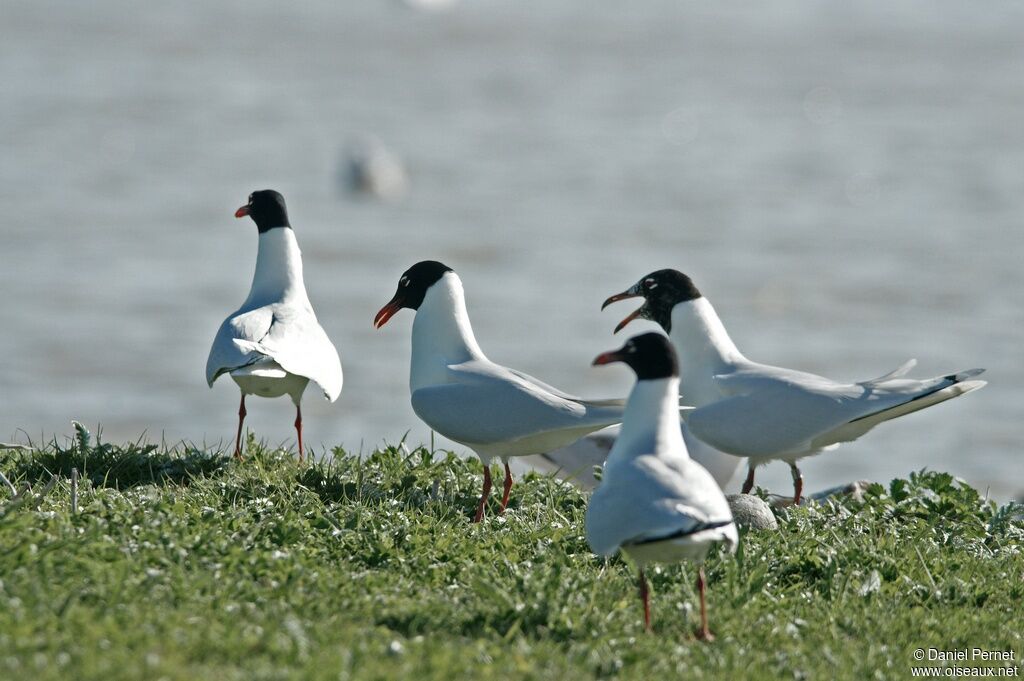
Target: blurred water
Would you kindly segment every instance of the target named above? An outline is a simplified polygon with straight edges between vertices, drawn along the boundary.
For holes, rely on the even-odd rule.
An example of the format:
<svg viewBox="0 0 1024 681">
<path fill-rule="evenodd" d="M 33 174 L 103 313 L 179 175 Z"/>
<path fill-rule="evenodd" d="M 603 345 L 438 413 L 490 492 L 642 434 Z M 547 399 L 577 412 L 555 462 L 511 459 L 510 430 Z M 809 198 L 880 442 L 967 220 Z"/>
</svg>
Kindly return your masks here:
<svg viewBox="0 0 1024 681">
<path fill-rule="evenodd" d="M 307 442 L 364 448 L 403 437 L 422 442 L 430 436 L 411 411 L 406 391 L 411 313 L 402 313 L 379 333 L 369 323 L 405 268 L 421 258 L 439 258 L 461 272 L 478 338 L 491 357 L 583 395 L 609 396 L 629 390 L 626 369 L 589 369 L 591 357 L 622 342 L 609 333 L 628 306 L 599 313 L 599 302 L 655 268 L 672 266 L 693 275 L 749 357 L 849 379 L 871 378 L 916 355 L 919 377 L 984 365 L 992 382 L 984 391 L 902 420 L 803 466 L 810 490 L 860 477 L 884 480 L 925 466 L 952 471 L 1004 499 L 1024 489 L 1020 459 L 1024 324 L 1021 217 L 1024 213 L 1024 7 L 1011 3 L 867 3 L 797 0 L 754 7 L 739 2 L 600 5 L 583 2 L 466 1 L 447 12 L 418 13 L 396 2 L 187 2 L 156 5 L 100 0 L 91 3 L 6 0 L 0 30 L 0 197 L 3 231 L 0 439 L 69 433 L 69 419 L 101 424 L 106 438 L 227 443 L 233 434 L 238 391 L 228 379 L 207 390 L 202 368 L 218 322 L 245 297 L 255 256 L 255 228 L 231 215 L 253 188 L 274 187 L 285 193 L 306 261 L 307 286 L 326 329 L 342 353 L 347 384 L 335 406 L 307 394 Z M 408 161 L 412 184 L 409 196 L 396 205 L 349 200 L 340 189 L 341 150 L 361 133 L 375 133 Z M 288 402 L 251 399 L 249 425 L 273 443 L 293 437 Z M 768 486 L 787 490 L 790 473 L 780 464 L 758 476 Z"/>
</svg>

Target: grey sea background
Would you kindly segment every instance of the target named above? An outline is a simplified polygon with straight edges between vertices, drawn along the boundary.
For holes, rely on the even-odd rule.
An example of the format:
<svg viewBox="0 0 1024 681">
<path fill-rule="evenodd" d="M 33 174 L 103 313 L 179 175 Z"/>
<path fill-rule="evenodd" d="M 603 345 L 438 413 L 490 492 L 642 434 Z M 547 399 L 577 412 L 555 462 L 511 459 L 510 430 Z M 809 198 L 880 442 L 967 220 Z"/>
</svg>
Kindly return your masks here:
<svg viewBox="0 0 1024 681">
<path fill-rule="evenodd" d="M 205 356 L 219 323 L 247 294 L 256 252 L 256 227 L 231 215 L 252 190 L 269 187 L 283 191 L 304 254 L 308 293 L 345 364 L 345 391 L 333 406 L 311 388 L 304 403 L 307 444 L 366 451 L 386 441 L 428 442 L 431 434 L 410 409 L 407 385 L 412 312 L 404 311 L 378 332 L 370 327 L 374 312 L 392 296 L 399 274 L 418 259 L 440 259 L 460 272 L 478 340 L 491 358 L 585 397 L 625 395 L 633 379 L 626 368 L 590 368 L 591 358 L 625 340 L 610 333 L 633 304 L 598 310 L 602 301 L 656 268 L 673 267 L 689 273 L 716 307 L 741 350 L 754 359 L 852 380 L 873 378 L 916 356 L 920 377 L 985 366 L 985 390 L 882 426 L 857 443 L 802 463 L 809 490 L 862 478 L 884 481 L 925 467 L 951 472 L 1003 501 L 1024 491 L 1024 303 L 1024 5 L 1008 2 L 695 2 L 594 3 L 571 1 L 466 0 L 443 11 L 422 12 L 399 2 L 177 2 L 5 0 L 0 25 L 0 202 L 3 224 L 0 440 L 64 439 L 76 418 L 114 442 L 139 439 L 230 446 L 239 392 L 226 377 L 209 390 L 204 381 Z M 366 133 L 375 135 L 406 162 L 411 186 L 403 200 L 387 202 L 351 197 L 343 183 L 346 148 Z M 251 399 L 247 424 L 270 443 L 294 441 L 290 402 Z M 759 472 L 759 484 L 784 494 L 790 487 L 788 468 L 778 463 Z"/>
</svg>

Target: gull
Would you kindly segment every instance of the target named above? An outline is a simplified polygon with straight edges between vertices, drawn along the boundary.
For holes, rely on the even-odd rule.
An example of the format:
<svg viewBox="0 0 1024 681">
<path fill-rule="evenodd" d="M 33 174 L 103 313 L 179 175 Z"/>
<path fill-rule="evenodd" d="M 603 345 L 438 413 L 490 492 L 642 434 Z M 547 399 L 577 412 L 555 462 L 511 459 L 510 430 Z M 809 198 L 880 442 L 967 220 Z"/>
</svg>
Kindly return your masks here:
<svg viewBox="0 0 1024 681">
<path fill-rule="evenodd" d="M 730 508 L 718 484 L 705 469 L 689 457 L 678 422 L 679 368 L 671 342 L 662 334 L 651 332 L 632 338 L 619 350 L 600 354 L 593 362 L 594 366 L 624 361 L 636 374 L 638 380 L 629 397 L 620 433 L 608 456 L 600 485 L 589 500 L 585 521 L 587 539 L 594 552 L 607 557 L 620 550 L 638 564 L 640 594 L 643 604 L 645 629 L 651 630 L 649 593 L 643 567 L 648 563 L 692 561 L 698 565 L 697 585 L 701 609 L 701 626 L 696 635 L 703 640 L 713 640 L 707 621 L 703 560 L 713 544 L 724 543 L 731 552 L 739 540 Z"/>
<path fill-rule="evenodd" d="M 266 397 L 290 396 L 296 408 L 295 427 L 297 431 L 299 459 L 303 460 L 301 397 L 311 379 L 318 384 L 329 401 L 334 402 L 341 392 L 343 380 L 341 364 L 337 351 L 318 322 L 305 290 L 301 253 L 288 218 L 283 195 L 271 189 L 250 193 L 248 203 L 236 211 L 235 218 L 249 216 L 258 226 L 258 250 L 254 276 L 248 296 L 239 309 L 226 318 L 217 332 L 207 361 L 206 378 L 210 387 L 221 374 L 228 373 L 241 390 L 235 457 L 241 459 L 241 433 L 246 412 L 245 397 L 250 394 Z"/>
<path fill-rule="evenodd" d="M 505 481 L 499 514 L 507 507 L 512 481 L 509 457 L 532 455 L 558 448 L 581 436 L 620 421 L 624 408 L 624 400 L 589 401 L 569 395 L 530 376 L 487 360 L 474 335 L 467 312 L 462 281 L 452 269 L 437 261 L 421 261 L 401 275 L 395 296 L 377 312 L 373 325 L 379 329 L 397 312 L 405 307 L 416 311 L 412 331 L 412 352 L 410 370 L 410 388 L 413 411 L 434 431 L 473 450 L 484 464 L 484 485 L 473 522 L 481 522 L 492 483 L 489 464 L 497 457 L 504 463 Z"/>
<path fill-rule="evenodd" d="M 815 374 L 753 362 L 740 353 L 709 301 L 703 297 L 689 277 L 671 268 L 652 272 L 626 291 L 608 298 L 603 306 L 631 297 L 644 297 L 644 304 L 619 323 L 616 333 L 635 318 L 652 319 L 669 335 L 681 361 L 681 391 L 696 409 L 684 415 L 688 428 L 702 440 L 721 451 L 748 458 L 748 475 L 741 491 L 748 493 L 753 486 L 755 468 L 775 459 L 789 463 L 794 485 L 793 504 L 799 504 L 804 482 L 796 461 L 855 440 L 881 423 L 979 389 L 987 382 L 971 379 L 985 371 L 980 368 L 922 380 L 903 378 L 917 363 L 912 359 L 880 378 L 845 384 Z"/>
</svg>

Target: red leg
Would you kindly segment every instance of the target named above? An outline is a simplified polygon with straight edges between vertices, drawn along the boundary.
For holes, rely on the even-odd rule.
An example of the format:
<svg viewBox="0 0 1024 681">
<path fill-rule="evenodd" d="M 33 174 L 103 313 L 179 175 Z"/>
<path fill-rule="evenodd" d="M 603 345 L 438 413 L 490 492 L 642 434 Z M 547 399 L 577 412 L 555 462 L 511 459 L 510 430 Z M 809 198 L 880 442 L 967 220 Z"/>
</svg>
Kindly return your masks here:
<svg viewBox="0 0 1024 681">
<path fill-rule="evenodd" d="M 473 520 L 474 524 L 480 522 L 483 518 L 485 505 L 490 493 L 492 484 L 489 465 L 485 464 L 484 469 L 484 483 L 482 493 L 476 514 Z"/>
<path fill-rule="evenodd" d="M 247 413 L 245 407 L 245 395 L 244 392 L 241 396 L 241 400 L 238 415 L 239 417 L 238 428 L 236 436 L 236 440 L 235 459 L 242 460 L 241 449 L 241 438 L 244 419 Z"/>
<path fill-rule="evenodd" d="M 650 633 L 652 631 L 650 605 L 649 604 L 649 591 L 643 568 L 639 568 L 639 593 L 643 603 L 644 621 L 645 630 Z"/>
<path fill-rule="evenodd" d="M 504 489 L 499 514 L 504 513 L 507 506 L 513 482 L 512 476 L 508 462 L 504 462 L 505 472 Z"/>
<path fill-rule="evenodd" d="M 705 592 L 705 577 L 702 565 L 698 570 L 697 583 L 699 594 L 701 613 L 701 627 L 696 633 L 696 637 L 700 640 L 710 642 L 715 640 L 708 627 Z"/>
<path fill-rule="evenodd" d="M 298 444 L 298 457 L 300 464 L 304 459 L 304 453 L 302 435 L 302 424 L 301 407 L 296 404 L 297 415 L 294 424 L 297 432 Z"/>
<path fill-rule="evenodd" d="M 795 463 L 790 463 L 794 487 L 794 492 L 793 505 L 799 505 L 802 495 L 803 480 L 801 472 Z"/>
<path fill-rule="evenodd" d="M 750 465 L 748 469 L 748 474 L 741 490 L 742 494 L 749 494 L 753 487 L 754 481 L 755 469 L 753 465 Z"/>
</svg>

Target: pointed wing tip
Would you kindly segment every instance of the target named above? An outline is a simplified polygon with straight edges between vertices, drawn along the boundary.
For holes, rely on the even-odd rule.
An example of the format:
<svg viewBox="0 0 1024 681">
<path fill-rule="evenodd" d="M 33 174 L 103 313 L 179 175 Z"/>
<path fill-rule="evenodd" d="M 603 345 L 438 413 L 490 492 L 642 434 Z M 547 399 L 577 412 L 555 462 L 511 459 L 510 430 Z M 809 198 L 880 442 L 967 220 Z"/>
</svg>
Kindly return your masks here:
<svg viewBox="0 0 1024 681">
<path fill-rule="evenodd" d="M 965 394 L 979 389 L 987 385 L 988 382 L 984 380 L 969 380 L 956 383 L 956 387 L 960 389 L 959 394 Z"/>
</svg>

